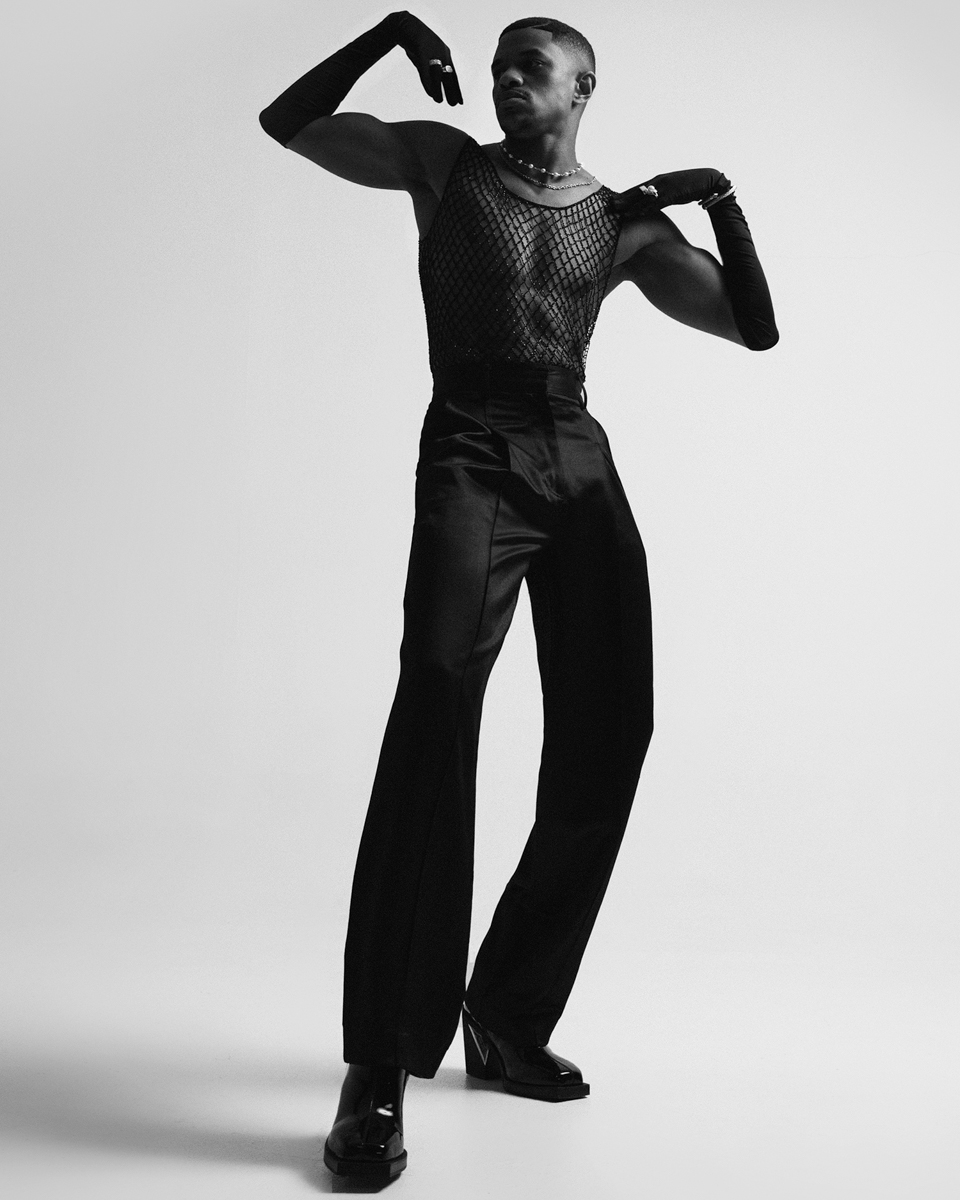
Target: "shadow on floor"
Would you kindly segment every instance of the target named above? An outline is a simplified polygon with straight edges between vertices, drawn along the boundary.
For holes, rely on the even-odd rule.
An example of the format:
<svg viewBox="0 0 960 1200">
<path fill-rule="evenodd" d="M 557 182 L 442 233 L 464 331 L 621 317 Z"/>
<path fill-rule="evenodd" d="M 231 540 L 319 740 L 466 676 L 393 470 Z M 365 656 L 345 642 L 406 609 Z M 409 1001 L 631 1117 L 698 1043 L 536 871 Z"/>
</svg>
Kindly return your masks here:
<svg viewBox="0 0 960 1200">
<path fill-rule="evenodd" d="M 233 1056 L 173 1060 L 166 1057 L 117 1052 L 35 1055 L 5 1051 L 0 1054 L 0 1132 L 18 1141 L 72 1145 L 114 1154 L 281 1167 L 301 1176 L 314 1191 L 329 1193 L 372 1193 L 387 1186 L 333 1178 L 321 1161 L 325 1129 L 303 1136 L 228 1127 L 217 1125 L 218 1106 L 226 1113 L 236 1108 L 230 1093 L 264 1091 L 263 1108 L 268 1109 L 277 1093 L 317 1092 L 317 1110 L 338 1092 L 344 1066 L 338 1062 L 239 1059 Z M 437 1081 L 441 1087 L 455 1085 L 446 1075 L 457 1076 L 462 1088 L 463 1073 L 450 1071 Z M 207 1122 L 197 1111 L 213 1116 Z"/>
</svg>

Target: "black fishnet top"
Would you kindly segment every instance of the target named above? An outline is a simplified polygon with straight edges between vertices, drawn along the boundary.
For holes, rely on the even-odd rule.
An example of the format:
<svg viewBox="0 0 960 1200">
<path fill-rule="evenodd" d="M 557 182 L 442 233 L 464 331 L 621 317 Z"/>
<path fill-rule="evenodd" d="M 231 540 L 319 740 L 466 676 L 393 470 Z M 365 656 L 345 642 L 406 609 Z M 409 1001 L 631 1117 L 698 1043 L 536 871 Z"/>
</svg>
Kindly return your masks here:
<svg viewBox="0 0 960 1200">
<path fill-rule="evenodd" d="M 621 220 L 608 206 L 612 191 L 605 187 L 566 208 L 551 208 L 519 197 L 505 187 L 492 163 L 476 141 L 468 139 L 458 157 L 427 235 L 420 244 L 419 268 L 427 325 L 431 369 L 467 363 L 514 362 L 567 367 L 584 380 L 587 351 L 613 261 Z"/>
</svg>

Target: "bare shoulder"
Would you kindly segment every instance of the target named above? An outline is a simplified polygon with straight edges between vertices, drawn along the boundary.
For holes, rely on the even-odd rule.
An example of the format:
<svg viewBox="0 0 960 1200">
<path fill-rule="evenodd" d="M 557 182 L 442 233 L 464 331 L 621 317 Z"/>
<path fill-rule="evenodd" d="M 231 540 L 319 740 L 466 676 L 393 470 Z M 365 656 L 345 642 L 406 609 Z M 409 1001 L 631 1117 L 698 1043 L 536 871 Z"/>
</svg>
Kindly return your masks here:
<svg viewBox="0 0 960 1200">
<path fill-rule="evenodd" d="M 672 221 L 661 212 L 654 215 L 623 221 L 607 291 L 611 290 L 626 279 L 635 279 L 638 271 L 642 271 L 644 264 L 670 254 L 670 248 L 688 245 L 686 238 Z"/>
<path fill-rule="evenodd" d="M 461 129 L 442 122 L 415 120 L 394 123 L 391 127 L 410 144 L 415 145 L 425 153 L 456 156 L 470 136 Z"/>
<path fill-rule="evenodd" d="M 640 252 L 655 246 L 671 243 L 685 243 L 686 239 L 677 227 L 670 219 L 661 212 L 648 217 L 636 218 L 624 221 L 620 234 L 615 257 L 615 267 L 633 258 Z"/>
<path fill-rule="evenodd" d="M 297 134 L 286 146 L 327 170 L 349 181 L 372 187 L 418 192 L 441 189 L 468 135 L 461 130 L 441 122 L 426 121 L 384 122 L 369 114 L 345 112 L 317 118 Z"/>
<path fill-rule="evenodd" d="M 425 121 L 396 122 L 392 127 L 416 157 L 421 167 L 421 174 L 427 188 L 435 193 L 441 193 L 449 175 L 469 136 L 464 131 L 441 122 Z"/>
</svg>

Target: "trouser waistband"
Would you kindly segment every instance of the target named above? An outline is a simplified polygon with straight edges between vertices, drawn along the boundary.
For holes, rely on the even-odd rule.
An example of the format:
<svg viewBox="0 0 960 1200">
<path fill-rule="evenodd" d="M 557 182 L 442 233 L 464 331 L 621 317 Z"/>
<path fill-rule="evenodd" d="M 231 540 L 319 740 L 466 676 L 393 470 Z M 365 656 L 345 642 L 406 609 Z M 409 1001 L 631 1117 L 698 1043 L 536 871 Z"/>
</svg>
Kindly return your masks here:
<svg viewBox="0 0 960 1200">
<path fill-rule="evenodd" d="M 568 368 L 535 364 L 504 362 L 488 363 L 465 363 L 437 368 L 433 373 L 436 392 L 463 390 L 470 391 L 493 389 L 559 396 L 575 401 L 585 410 L 587 403 L 586 389 L 578 375 Z"/>
</svg>

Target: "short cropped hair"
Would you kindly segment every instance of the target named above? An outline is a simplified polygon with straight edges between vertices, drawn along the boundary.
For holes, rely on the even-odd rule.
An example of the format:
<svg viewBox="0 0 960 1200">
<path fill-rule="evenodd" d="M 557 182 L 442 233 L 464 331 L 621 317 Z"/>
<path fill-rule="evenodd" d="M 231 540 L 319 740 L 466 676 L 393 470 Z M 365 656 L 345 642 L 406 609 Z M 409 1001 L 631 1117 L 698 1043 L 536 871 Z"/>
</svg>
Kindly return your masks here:
<svg viewBox="0 0 960 1200">
<path fill-rule="evenodd" d="M 565 23 L 556 19 L 540 17 L 531 17 L 516 21 L 509 25 L 502 31 L 500 36 L 515 31 L 528 28 L 542 29 L 552 35 L 554 41 L 585 60 L 590 71 L 595 71 L 596 63 L 594 51 L 588 40 L 577 30 Z"/>
</svg>

